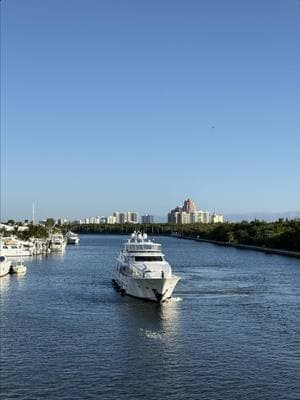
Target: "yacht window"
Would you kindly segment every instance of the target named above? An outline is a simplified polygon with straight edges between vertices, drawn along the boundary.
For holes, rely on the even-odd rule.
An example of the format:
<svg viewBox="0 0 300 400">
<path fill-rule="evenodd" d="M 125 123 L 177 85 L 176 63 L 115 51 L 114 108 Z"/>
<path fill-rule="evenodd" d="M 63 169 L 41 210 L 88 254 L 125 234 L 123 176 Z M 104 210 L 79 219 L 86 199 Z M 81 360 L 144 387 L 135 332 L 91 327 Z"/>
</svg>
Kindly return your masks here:
<svg viewBox="0 0 300 400">
<path fill-rule="evenodd" d="M 0 256 L 0 262 L 5 261 L 5 257 L 4 256 Z"/>
<path fill-rule="evenodd" d="M 149 262 L 158 261 L 163 261 L 163 258 L 160 256 L 136 256 L 135 259 L 136 262 L 147 262 L 151 261 Z"/>
</svg>

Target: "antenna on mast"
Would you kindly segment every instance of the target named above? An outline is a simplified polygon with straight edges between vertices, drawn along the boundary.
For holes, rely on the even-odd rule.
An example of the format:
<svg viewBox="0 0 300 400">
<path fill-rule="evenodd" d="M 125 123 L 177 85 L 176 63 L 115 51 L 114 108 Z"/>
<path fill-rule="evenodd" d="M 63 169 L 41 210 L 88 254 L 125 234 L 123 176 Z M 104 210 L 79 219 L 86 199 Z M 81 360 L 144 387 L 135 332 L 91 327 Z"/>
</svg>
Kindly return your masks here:
<svg viewBox="0 0 300 400">
<path fill-rule="evenodd" d="M 32 205 L 32 222 L 33 226 L 34 224 L 35 220 L 34 222 L 35 218 L 35 211 L 34 202 Z"/>
</svg>

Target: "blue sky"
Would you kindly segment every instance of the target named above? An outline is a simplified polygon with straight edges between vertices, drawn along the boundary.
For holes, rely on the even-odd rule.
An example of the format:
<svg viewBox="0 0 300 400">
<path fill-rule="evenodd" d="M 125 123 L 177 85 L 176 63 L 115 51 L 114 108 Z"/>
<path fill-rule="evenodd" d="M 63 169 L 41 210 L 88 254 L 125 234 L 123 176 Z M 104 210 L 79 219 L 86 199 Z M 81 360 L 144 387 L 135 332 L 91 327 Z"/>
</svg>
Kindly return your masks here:
<svg viewBox="0 0 300 400">
<path fill-rule="evenodd" d="M 194 198 L 200 208 L 227 213 L 232 212 L 299 210 L 300 198 L 300 49 L 300 3 L 296 0 L 238 0 L 152 1 L 2 0 L 1 5 L 2 52 L 1 97 L 2 102 L 1 137 L 1 200 L 2 218 L 30 218 L 32 201 L 36 203 L 37 217 L 55 216 L 77 217 L 108 214 L 115 210 L 132 210 L 162 215 L 188 197 Z"/>
</svg>

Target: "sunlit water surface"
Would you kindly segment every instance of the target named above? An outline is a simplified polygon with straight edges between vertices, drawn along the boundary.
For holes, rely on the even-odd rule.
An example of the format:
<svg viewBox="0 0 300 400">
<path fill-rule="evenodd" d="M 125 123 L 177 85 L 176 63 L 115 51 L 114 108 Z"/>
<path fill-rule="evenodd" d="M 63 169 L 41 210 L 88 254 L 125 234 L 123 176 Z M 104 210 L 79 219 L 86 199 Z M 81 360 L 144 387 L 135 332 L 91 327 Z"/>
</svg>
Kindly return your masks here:
<svg viewBox="0 0 300 400">
<path fill-rule="evenodd" d="M 175 290 L 173 299 L 162 305 L 121 296 L 111 288 L 111 273 L 124 236 L 82 235 L 80 246 L 68 246 L 64 255 L 51 255 L 47 258 L 26 261 L 28 269 L 25 276 L 7 276 L 1 279 L 1 399 L 104 399 L 171 399 L 218 399 L 222 400 L 245 399 L 277 400 L 300 399 L 300 261 L 296 259 L 164 237 L 157 238 L 173 268 L 182 279 Z"/>
</svg>

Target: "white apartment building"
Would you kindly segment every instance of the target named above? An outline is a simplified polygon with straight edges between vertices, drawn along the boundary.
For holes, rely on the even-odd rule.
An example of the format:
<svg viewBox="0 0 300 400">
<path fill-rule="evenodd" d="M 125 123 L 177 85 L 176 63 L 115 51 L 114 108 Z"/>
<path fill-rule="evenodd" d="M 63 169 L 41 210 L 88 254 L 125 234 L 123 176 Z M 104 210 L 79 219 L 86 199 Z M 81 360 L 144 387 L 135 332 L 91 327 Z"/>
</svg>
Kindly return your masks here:
<svg viewBox="0 0 300 400">
<path fill-rule="evenodd" d="M 183 224 L 189 224 L 191 221 L 190 216 L 191 214 L 187 212 L 183 211 L 179 213 L 178 212 L 177 218 L 178 222 L 176 223 Z"/>
<path fill-rule="evenodd" d="M 107 223 L 110 224 L 116 224 L 116 218 L 113 214 L 113 216 L 108 216 L 107 219 Z"/>
<path fill-rule="evenodd" d="M 96 216 L 98 217 L 90 217 L 89 219 L 89 223 L 92 224 L 100 224 L 100 218 L 101 220 L 100 216 Z"/>
<path fill-rule="evenodd" d="M 211 215 L 211 213 L 212 212 L 199 210 L 192 213 L 190 213 L 190 223 L 208 223 L 212 222 Z"/>
<path fill-rule="evenodd" d="M 115 217 L 115 223 L 123 224 L 126 223 L 138 223 L 138 213 L 129 211 L 127 212 L 114 212 L 113 217 Z"/>
<path fill-rule="evenodd" d="M 118 224 L 120 223 L 120 213 L 119 212 L 115 212 L 114 211 L 113 216 L 115 219 L 115 223 Z"/>
<path fill-rule="evenodd" d="M 218 223 L 224 221 L 223 215 L 206 211 L 201 210 L 197 210 L 195 204 L 192 199 L 188 199 L 184 201 L 184 206 L 178 206 L 170 211 L 168 215 L 168 222 L 171 223 L 181 224 L 196 223 Z"/>
<path fill-rule="evenodd" d="M 63 217 L 57 219 L 57 223 L 60 225 L 62 225 L 69 222 L 68 221 L 66 218 L 61 218 Z"/>
<path fill-rule="evenodd" d="M 85 218 L 83 221 L 84 224 L 117 224 L 132 223 L 136 224 L 139 222 L 138 219 L 138 213 L 129 211 L 130 212 L 114 212 L 113 215 L 107 216 L 109 217 L 100 216 Z"/>
<path fill-rule="evenodd" d="M 222 223 L 224 222 L 224 218 L 223 215 L 215 213 L 213 213 L 211 218 L 211 222 L 214 223 Z"/>
</svg>

